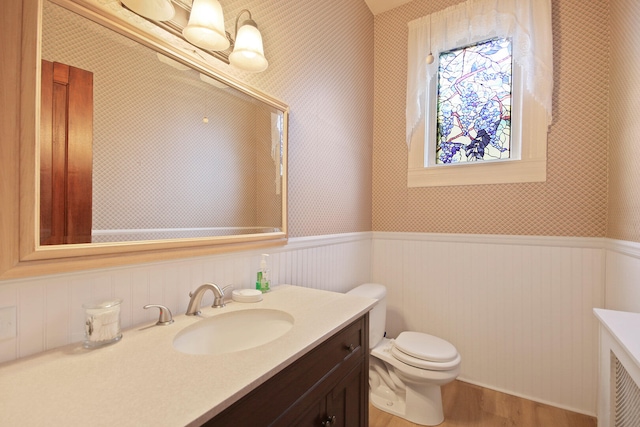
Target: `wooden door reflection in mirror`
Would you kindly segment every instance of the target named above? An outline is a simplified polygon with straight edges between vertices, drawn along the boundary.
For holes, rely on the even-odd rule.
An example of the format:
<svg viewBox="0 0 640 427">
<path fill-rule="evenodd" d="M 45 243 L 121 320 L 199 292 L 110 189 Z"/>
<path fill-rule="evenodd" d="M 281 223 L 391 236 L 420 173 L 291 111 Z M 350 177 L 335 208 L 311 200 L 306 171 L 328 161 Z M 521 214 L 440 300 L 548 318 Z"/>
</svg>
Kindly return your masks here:
<svg viewBox="0 0 640 427">
<path fill-rule="evenodd" d="M 92 211 L 92 163 L 93 73 L 72 66 L 42 60 L 40 150 L 40 244 L 87 243 L 91 242 Z"/>
<path fill-rule="evenodd" d="M 79 152 L 85 166 L 66 170 L 66 196 L 78 194 L 80 182 L 91 195 L 82 198 L 93 215 L 85 228 L 112 232 L 114 227 L 100 227 L 96 216 L 102 192 L 96 190 L 101 142 L 131 146 L 133 142 L 152 141 L 149 149 L 142 149 L 135 159 L 155 166 L 166 174 L 166 166 L 175 164 L 178 157 L 162 152 L 162 163 L 148 161 L 158 150 L 157 138 L 148 138 L 149 130 L 139 130 L 141 121 L 132 119 L 128 109 L 125 115 L 132 123 L 122 136 L 122 121 L 114 120 L 114 126 L 105 127 L 99 117 L 102 95 L 100 70 L 85 61 L 50 53 L 52 46 L 63 46 L 55 40 L 47 39 L 46 34 L 62 35 L 46 16 L 53 3 L 45 0 L 18 0 L 10 7 L 2 9 L 8 24 L 0 27 L 3 39 L 8 40 L 2 54 L 10 60 L 0 62 L 2 94 L 8 108 L 4 116 L 2 152 L 0 164 L 3 175 L 1 196 L 4 214 L 1 222 L 0 278 L 5 279 L 208 255 L 283 245 L 287 240 L 287 135 L 289 108 L 286 104 L 232 77 L 219 72 L 209 62 L 209 58 L 182 48 L 179 40 L 167 39 L 148 29 L 149 25 L 129 18 L 118 1 L 106 5 L 101 0 L 53 0 L 60 10 L 81 16 L 85 20 L 66 33 L 83 36 L 87 27 L 97 24 L 103 30 L 97 38 L 111 51 L 121 45 L 134 49 L 126 59 L 128 64 L 139 64 L 144 56 L 155 69 L 175 70 L 172 83 L 152 86 L 152 95 L 161 87 L 178 94 L 195 91 L 195 100 L 169 110 L 183 113 L 185 109 L 194 109 L 187 117 L 203 122 L 203 110 L 198 100 L 208 99 L 211 105 L 217 106 L 216 115 L 207 115 L 210 127 L 215 120 L 228 124 L 237 122 L 235 144 L 227 140 L 206 145 L 247 153 L 239 159 L 252 163 L 253 175 L 243 180 L 253 182 L 250 189 L 218 180 L 213 184 L 193 186 L 194 179 L 188 179 L 189 186 L 179 187 L 181 197 L 194 189 L 201 192 L 189 198 L 171 197 L 171 204 L 182 206 L 185 200 L 200 204 L 203 192 L 225 210 L 234 205 L 233 215 L 223 216 L 226 220 L 237 221 L 237 212 L 251 212 L 252 222 L 225 224 L 212 223 L 208 228 L 224 228 L 232 233 L 201 236 L 167 236 L 139 239 L 98 240 L 92 236 L 91 243 L 70 244 L 45 242 L 52 234 L 53 210 L 44 215 L 48 237 L 40 241 L 40 206 L 53 206 L 53 192 L 41 194 L 40 187 L 51 188 L 53 181 L 53 131 L 62 132 L 65 141 L 77 132 L 85 134 L 92 143 Z M 67 126 L 53 126 L 53 113 L 44 116 L 41 130 L 41 59 L 67 64 L 93 72 L 93 102 L 77 112 L 87 114 L 90 127 L 78 131 L 72 118 Z M 112 186 L 118 194 L 105 201 L 109 211 L 147 218 L 151 212 L 180 219 L 185 215 L 166 211 L 169 203 L 162 201 L 159 208 L 146 206 L 135 212 L 129 206 L 140 199 L 132 188 Z M 184 152 L 184 142 L 194 139 L 184 133 L 195 126 L 186 127 L 162 119 L 163 130 L 150 129 L 164 137 L 166 125 L 178 136 L 171 145 Z M 178 166 L 190 173 L 196 171 L 229 178 L 219 168 L 184 166 L 184 162 Z M 100 177 L 108 184 L 114 177 L 131 184 L 130 176 L 123 177 L 119 170 L 110 174 L 108 170 Z M 115 74 L 118 90 L 139 84 L 123 78 L 121 72 Z M 186 66 L 187 70 L 183 71 L 158 62 L 161 56 Z M 41 159 L 41 133 L 50 135 L 48 153 Z M 237 204 L 248 200 L 257 208 L 258 216 L 248 209 L 236 209 Z M 189 209 L 210 218 L 213 210 L 208 206 Z M 239 110 L 255 109 L 250 121 L 235 113 Z M 133 230 L 155 230 L 154 224 L 132 224 Z M 91 51 L 103 57 L 106 51 L 92 44 Z M 74 215 L 66 221 L 71 229 L 78 229 Z M 226 97 L 234 101 L 233 108 L 216 100 Z M 206 78 L 225 85 L 223 90 L 205 82 Z M 127 224 L 115 224 L 116 231 L 131 231 Z M 177 88 L 175 82 L 188 78 L 187 87 Z M 142 53 L 134 46 L 151 48 L 150 52 Z M 142 100 L 153 105 L 149 91 Z M 217 152 L 210 152 L 205 158 L 220 158 Z M 136 169 L 138 165 L 125 155 L 125 160 Z M 124 54 L 119 50 L 114 56 L 121 61 Z M 77 149 L 72 144 L 65 159 Z M 79 22 L 66 15 L 64 22 Z M 109 220 L 113 216 L 108 212 L 100 217 Z M 53 93 L 51 88 L 50 106 L 53 112 Z M 121 109 L 122 101 L 111 105 Z M 88 231 L 74 232 L 87 237 Z M 166 186 L 160 186 L 161 193 L 166 193 Z M 91 175 L 91 180 L 77 178 Z M 247 98 L 244 106 L 238 101 Z M 123 43 L 114 42 L 119 36 Z M 216 132 L 224 136 L 230 132 Z M 50 72 L 53 82 L 53 65 Z"/>
</svg>

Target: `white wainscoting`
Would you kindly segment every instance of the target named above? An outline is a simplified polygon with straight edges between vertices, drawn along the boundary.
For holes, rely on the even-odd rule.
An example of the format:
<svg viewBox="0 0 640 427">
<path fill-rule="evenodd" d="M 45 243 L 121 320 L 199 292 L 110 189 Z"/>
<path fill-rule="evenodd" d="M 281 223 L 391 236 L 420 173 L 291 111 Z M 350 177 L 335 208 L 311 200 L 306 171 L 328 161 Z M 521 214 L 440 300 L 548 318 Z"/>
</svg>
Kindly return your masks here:
<svg viewBox="0 0 640 427">
<path fill-rule="evenodd" d="M 121 318 L 123 328 L 150 322 L 157 318 L 157 310 L 143 310 L 143 306 L 150 303 L 167 305 L 174 314 L 185 313 L 189 298 L 188 293 L 204 282 L 214 282 L 220 285 L 233 284 L 238 287 L 254 287 L 261 252 L 237 252 L 214 256 L 139 265 L 0 282 L 0 308 L 15 306 L 17 310 L 17 338 L 0 340 L 0 362 L 17 359 L 84 339 L 84 316 L 81 303 L 99 298 L 118 297 L 123 299 Z M 287 246 L 268 249 L 272 284 L 291 284 L 340 292 L 344 292 L 370 279 L 371 232 L 289 239 Z"/>
<path fill-rule="evenodd" d="M 640 313 L 640 243 L 623 241 L 607 240 L 606 245 L 607 250 L 606 263 L 605 300 L 605 308 L 613 310 L 635 312 Z"/>
<path fill-rule="evenodd" d="M 597 238 L 455 235 L 375 232 L 292 238 L 285 247 L 268 250 L 273 283 L 285 283 L 342 292 L 368 280 L 386 284 L 389 294 L 388 332 L 391 337 L 403 330 L 422 331 L 443 337 L 456 345 L 463 357 L 461 379 L 487 387 L 595 416 L 598 363 L 598 327 L 592 308 L 605 308 L 640 312 L 640 244 Z M 244 287 L 253 286 L 261 252 L 239 252 L 215 256 L 0 282 L 0 307 L 17 306 L 17 338 L 0 340 L 0 361 L 8 361 L 81 340 L 83 335 L 82 302 L 99 297 L 117 296 L 124 299 L 122 321 L 125 328 L 152 321 L 158 314 L 141 309 L 147 303 L 165 303 L 176 315 L 186 310 L 189 291 L 207 281 Z"/>
<path fill-rule="evenodd" d="M 460 379 L 501 391 L 595 416 L 598 363 L 598 323 L 593 314 L 593 307 L 604 307 L 605 252 L 603 239 L 511 236 L 446 235 L 375 232 L 373 240 L 372 279 L 388 286 L 388 334 L 393 337 L 403 330 L 421 331 L 442 337 L 453 343 L 462 355 L 462 368 Z"/>
</svg>

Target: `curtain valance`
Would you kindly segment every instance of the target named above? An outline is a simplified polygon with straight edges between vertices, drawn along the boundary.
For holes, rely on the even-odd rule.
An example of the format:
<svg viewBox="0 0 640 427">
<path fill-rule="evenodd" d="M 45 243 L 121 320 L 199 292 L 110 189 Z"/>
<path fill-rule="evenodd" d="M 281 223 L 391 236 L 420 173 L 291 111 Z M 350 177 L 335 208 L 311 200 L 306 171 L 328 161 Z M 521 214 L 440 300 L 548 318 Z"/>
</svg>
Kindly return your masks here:
<svg viewBox="0 0 640 427">
<path fill-rule="evenodd" d="M 510 37 L 512 41 L 514 62 L 521 68 L 524 87 L 547 112 L 547 127 L 551 123 L 552 115 L 553 66 L 551 12 L 551 0 L 469 0 L 462 3 L 409 22 L 407 91 L 406 108 L 406 138 L 409 145 L 414 130 L 425 114 L 425 103 L 428 98 L 432 79 L 437 78 L 437 63 L 427 64 L 425 60 L 431 50 L 435 58 L 444 51 L 496 37 Z"/>
</svg>

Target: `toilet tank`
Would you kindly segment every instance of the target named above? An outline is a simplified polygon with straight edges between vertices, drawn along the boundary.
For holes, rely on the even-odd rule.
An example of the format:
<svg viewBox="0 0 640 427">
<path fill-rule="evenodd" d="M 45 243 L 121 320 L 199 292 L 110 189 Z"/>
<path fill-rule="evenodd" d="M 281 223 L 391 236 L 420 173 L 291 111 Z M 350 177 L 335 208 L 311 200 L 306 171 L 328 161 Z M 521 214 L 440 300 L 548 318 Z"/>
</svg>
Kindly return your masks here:
<svg viewBox="0 0 640 427">
<path fill-rule="evenodd" d="M 347 292 L 349 294 L 378 300 L 377 304 L 371 309 L 369 322 L 370 324 L 370 348 L 372 348 L 380 342 L 384 336 L 386 319 L 386 288 L 384 285 L 372 283 L 366 283 L 368 284 L 363 284 Z"/>
</svg>

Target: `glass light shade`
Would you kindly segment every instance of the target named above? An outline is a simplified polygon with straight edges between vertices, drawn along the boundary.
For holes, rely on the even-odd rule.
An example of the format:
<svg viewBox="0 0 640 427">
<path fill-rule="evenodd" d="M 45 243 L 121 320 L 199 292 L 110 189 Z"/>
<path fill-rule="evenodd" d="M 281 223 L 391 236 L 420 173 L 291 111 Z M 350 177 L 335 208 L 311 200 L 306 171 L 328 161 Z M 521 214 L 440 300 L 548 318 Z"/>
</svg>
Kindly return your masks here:
<svg viewBox="0 0 640 427">
<path fill-rule="evenodd" d="M 187 26 L 183 30 L 183 36 L 191 43 L 201 48 L 216 51 L 221 51 L 227 49 L 230 43 L 226 36 L 224 25 L 224 20 L 222 8 L 220 4 L 217 0 L 193 0 L 192 8 Z"/>
<path fill-rule="evenodd" d="M 146 18 L 158 21 L 164 21 L 171 20 L 175 14 L 175 10 L 171 0 L 121 0 L 124 5 L 132 11 Z"/>
<path fill-rule="evenodd" d="M 257 26 L 245 22 L 237 31 L 234 49 L 229 58 L 231 65 L 242 70 L 252 72 L 260 72 L 265 70 L 268 66 L 268 62 L 264 56 L 262 38 Z"/>
</svg>

